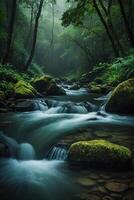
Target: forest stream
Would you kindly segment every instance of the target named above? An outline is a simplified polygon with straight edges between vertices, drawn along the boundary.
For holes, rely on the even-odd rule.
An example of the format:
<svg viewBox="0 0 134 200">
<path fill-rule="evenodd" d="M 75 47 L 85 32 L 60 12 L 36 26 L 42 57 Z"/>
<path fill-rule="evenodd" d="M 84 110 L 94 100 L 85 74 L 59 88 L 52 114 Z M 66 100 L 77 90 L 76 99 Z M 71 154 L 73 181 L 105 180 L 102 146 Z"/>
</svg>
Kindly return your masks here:
<svg viewBox="0 0 134 200">
<path fill-rule="evenodd" d="M 35 102 L 41 109 L 37 111 L 27 112 L 15 112 L 1 113 L 0 116 L 0 140 L 4 141 L 8 146 L 13 157 L 2 159 L 0 163 L 0 183 L 2 200 L 10 199 L 37 200 L 86 200 L 99 200 L 122 199 L 123 195 L 127 199 L 134 187 L 134 172 L 133 168 L 126 172 L 116 171 L 118 172 L 92 169 L 85 169 L 79 168 L 79 170 L 69 167 L 67 160 L 67 150 L 69 145 L 75 141 L 87 139 L 107 139 L 118 144 L 124 145 L 133 149 L 134 145 L 134 134 L 132 134 L 134 126 L 134 117 L 109 114 L 105 112 L 105 104 L 110 95 L 103 96 L 96 94 L 89 93 L 84 87 L 77 90 L 70 90 L 71 85 L 62 84 L 62 86 L 65 90 L 67 95 L 63 96 L 53 96 L 46 99 L 36 99 Z M 116 181 L 121 187 L 112 186 Z M 111 183 L 111 187 L 107 184 Z M 4 132 L 6 136 L 3 135 Z"/>
</svg>

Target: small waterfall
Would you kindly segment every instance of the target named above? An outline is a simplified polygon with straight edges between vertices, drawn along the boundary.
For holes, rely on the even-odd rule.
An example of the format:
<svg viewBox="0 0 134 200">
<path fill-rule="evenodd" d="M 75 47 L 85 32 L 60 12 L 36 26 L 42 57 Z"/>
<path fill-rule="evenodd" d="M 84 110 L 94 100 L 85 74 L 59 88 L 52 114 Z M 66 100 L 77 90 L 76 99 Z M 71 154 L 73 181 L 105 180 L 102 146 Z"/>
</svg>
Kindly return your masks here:
<svg viewBox="0 0 134 200">
<path fill-rule="evenodd" d="M 26 143 L 22 143 L 21 145 L 20 143 L 19 149 L 18 158 L 22 160 L 34 160 L 35 158 L 35 151 L 31 144 Z"/>
<path fill-rule="evenodd" d="M 65 146 L 64 144 L 64 147 L 61 143 L 61 145 L 54 146 L 49 152 L 47 156 L 47 159 L 50 160 L 62 160 L 62 161 L 66 160 L 67 156 L 67 150 Z"/>
</svg>

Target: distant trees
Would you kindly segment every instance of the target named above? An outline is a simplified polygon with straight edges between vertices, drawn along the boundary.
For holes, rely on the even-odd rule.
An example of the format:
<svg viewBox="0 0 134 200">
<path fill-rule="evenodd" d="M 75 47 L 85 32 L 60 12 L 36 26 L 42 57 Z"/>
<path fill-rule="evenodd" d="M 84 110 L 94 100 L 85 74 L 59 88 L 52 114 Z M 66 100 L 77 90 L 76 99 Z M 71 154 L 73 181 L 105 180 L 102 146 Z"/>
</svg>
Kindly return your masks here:
<svg viewBox="0 0 134 200">
<path fill-rule="evenodd" d="M 123 19 L 126 30 L 126 32 L 130 41 L 131 46 L 134 47 L 134 34 L 132 28 L 131 30 L 131 25 L 129 20 L 131 20 L 132 16 L 132 12 L 131 8 L 132 4 L 132 0 L 129 0 L 129 10 L 130 14 L 129 12 L 130 16 L 129 14 L 130 19 L 128 18 L 125 12 L 125 9 L 124 4 L 122 0 L 118 0 L 118 1 L 120 8 L 120 9 Z"/>
<path fill-rule="evenodd" d="M 11 48 L 12 40 L 13 33 L 14 29 L 15 20 L 16 12 L 17 4 L 17 0 L 12 0 L 11 7 L 11 16 L 8 17 L 10 17 L 9 22 L 8 29 L 7 33 L 8 31 L 7 38 L 6 47 L 4 55 L 2 62 L 3 64 L 7 62 L 8 62 Z M 8 3 L 7 1 L 6 3 Z"/>
<path fill-rule="evenodd" d="M 45 0 L 40 0 L 40 1 L 36 17 L 35 18 L 35 22 L 33 34 L 33 38 L 31 51 L 27 61 L 26 62 L 26 63 L 23 68 L 24 71 L 26 71 L 31 63 L 33 58 L 36 44 L 37 36 L 39 22 L 39 18 L 40 18 L 43 5 L 44 1 Z"/>
<path fill-rule="evenodd" d="M 122 38 L 118 34 L 118 30 L 116 30 L 116 28 L 114 24 L 115 23 L 112 19 L 112 12 L 113 12 L 115 8 L 119 8 L 120 10 L 121 15 L 119 16 L 124 23 L 125 30 L 131 45 L 131 47 L 134 47 L 134 34 L 133 30 L 131 26 L 133 27 L 133 11 L 132 7 L 133 3 L 133 0 L 126 1 L 118 0 L 84 0 L 86 1 L 79 0 L 71 1 L 73 0 L 69 0 L 67 1 L 71 3 L 72 7 L 65 12 L 62 18 L 63 24 L 65 26 L 69 26 L 67 25 L 73 24 L 77 26 L 81 25 L 85 20 L 85 13 L 87 13 L 92 16 L 91 8 L 90 10 L 91 6 L 95 13 L 96 12 L 100 20 L 104 27 L 110 42 L 111 42 L 112 47 L 116 57 L 124 55 L 125 51 L 121 42 L 120 38 Z"/>
</svg>

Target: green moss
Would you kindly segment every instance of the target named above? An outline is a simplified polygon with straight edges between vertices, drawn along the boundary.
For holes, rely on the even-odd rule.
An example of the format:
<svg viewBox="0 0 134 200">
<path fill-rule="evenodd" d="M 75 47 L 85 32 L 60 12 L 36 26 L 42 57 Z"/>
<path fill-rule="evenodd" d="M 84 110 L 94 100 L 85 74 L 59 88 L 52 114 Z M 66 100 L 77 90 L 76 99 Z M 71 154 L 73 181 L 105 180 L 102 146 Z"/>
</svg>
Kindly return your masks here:
<svg viewBox="0 0 134 200">
<path fill-rule="evenodd" d="M 113 168 L 125 168 L 130 166 L 131 158 L 132 160 L 132 155 L 131 151 L 127 148 L 126 147 L 111 143 L 111 142 L 104 140 L 92 140 L 90 141 L 82 141 L 72 144 L 69 150 L 69 156 L 68 154 L 69 161 L 77 162 L 77 163 L 86 165 L 85 164 L 85 163 L 89 166 Z"/>
<path fill-rule="evenodd" d="M 113 92 L 106 106 L 106 111 L 114 113 L 129 114 L 134 114 L 134 78 L 123 82 L 116 87 Z"/>
<path fill-rule="evenodd" d="M 20 82 L 19 80 L 19 82 L 15 84 L 14 89 L 14 94 L 16 98 L 31 98 L 36 97 L 37 93 L 37 91 L 31 86 L 32 85 L 26 82 L 21 80 Z"/>
</svg>

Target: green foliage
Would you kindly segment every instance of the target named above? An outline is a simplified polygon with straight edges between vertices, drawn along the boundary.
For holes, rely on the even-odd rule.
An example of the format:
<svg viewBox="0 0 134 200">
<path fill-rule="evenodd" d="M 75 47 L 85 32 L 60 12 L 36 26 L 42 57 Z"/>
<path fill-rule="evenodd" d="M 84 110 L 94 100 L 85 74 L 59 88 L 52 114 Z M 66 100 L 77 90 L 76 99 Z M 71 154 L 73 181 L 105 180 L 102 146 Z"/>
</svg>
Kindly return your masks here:
<svg viewBox="0 0 134 200">
<path fill-rule="evenodd" d="M 92 76 L 96 78 L 97 77 L 101 79 L 103 83 L 107 83 L 107 84 L 115 86 L 119 83 L 126 80 L 127 79 L 134 77 L 134 55 L 133 53 L 128 56 L 123 58 L 118 58 L 113 61 L 114 62 L 108 63 L 100 63 L 96 66 L 93 69 L 91 75 Z"/>
</svg>

